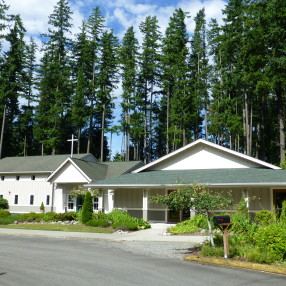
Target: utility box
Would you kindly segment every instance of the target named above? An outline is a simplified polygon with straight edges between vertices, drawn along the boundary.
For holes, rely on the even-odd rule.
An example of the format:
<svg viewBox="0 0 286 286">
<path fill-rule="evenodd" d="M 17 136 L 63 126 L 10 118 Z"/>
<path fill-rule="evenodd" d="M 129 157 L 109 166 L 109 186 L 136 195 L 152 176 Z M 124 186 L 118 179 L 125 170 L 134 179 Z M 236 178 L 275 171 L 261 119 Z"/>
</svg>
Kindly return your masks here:
<svg viewBox="0 0 286 286">
<path fill-rule="evenodd" d="M 223 224 L 230 223 L 230 217 L 227 215 L 223 215 L 225 216 L 214 216 L 213 218 L 214 224 L 215 226 Z"/>
</svg>

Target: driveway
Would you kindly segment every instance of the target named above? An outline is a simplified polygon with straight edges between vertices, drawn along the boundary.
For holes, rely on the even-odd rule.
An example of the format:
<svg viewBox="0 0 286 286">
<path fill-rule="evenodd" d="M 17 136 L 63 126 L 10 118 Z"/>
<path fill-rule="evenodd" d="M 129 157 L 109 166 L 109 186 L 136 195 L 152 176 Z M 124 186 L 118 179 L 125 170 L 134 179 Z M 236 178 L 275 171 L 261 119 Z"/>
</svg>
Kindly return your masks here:
<svg viewBox="0 0 286 286">
<path fill-rule="evenodd" d="M 116 242 L 74 238 L 26 237 L 0 235 L 0 242 L 0 286 L 33 286 L 38 285 L 45 286 L 52 285 L 71 286 L 100 285 L 113 286 L 120 285 L 157 286 L 210 285 L 214 286 L 235 285 L 270 286 L 268 285 L 285 286 L 285 277 L 243 270 L 223 268 L 196 264 L 169 257 L 158 253 L 143 251 L 152 243 L 160 244 L 163 249 L 166 242 L 159 242 L 141 241 L 140 250 L 129 245 L 139 242 L 129 241 Z"/>
</svg>

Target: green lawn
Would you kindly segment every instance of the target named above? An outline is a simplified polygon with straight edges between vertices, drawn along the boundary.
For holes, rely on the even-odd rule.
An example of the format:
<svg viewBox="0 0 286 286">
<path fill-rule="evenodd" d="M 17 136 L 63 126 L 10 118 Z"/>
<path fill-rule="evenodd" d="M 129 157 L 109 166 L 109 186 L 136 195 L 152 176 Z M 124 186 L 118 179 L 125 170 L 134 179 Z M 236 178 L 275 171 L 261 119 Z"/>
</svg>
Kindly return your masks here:
<svg viewBox="0 0 286 286">
<path fill-rule="evenodd" d="M 16 224 L 14 225 L 0 225 L 0 228 L 23 229 L 36 230 L 61 231 L 72 232 L 82 232 L 101 233 L 112 233 L 115 231 L 112 229 L 108 228 L 92 227 L 80 225 L 70 225 L 50 224 Z"/>
</svg>

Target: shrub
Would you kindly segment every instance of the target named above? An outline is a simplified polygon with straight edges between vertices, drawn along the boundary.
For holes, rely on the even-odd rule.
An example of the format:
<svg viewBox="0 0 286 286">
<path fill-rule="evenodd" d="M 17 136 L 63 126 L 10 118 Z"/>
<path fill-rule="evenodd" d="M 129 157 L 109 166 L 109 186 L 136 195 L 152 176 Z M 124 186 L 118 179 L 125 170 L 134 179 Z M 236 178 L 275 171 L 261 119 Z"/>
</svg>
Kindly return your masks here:
<svg viewBox="0 0 286 286">
<path fill-rule="evenodd" d="M 108 219 L 108 215 L 102 212 L 96 212 L 98 213 L 93 213 L 93 219 L 95 220 L 99 219 L 103 219 L 107 220 Z"/>
<path fill-rule="evenodd" d="M 43 213 L 45 210 L 44 203 L 42 201 L 40 208 L 40 209 Z"/>
<path fill-rule="evenodd" d="M 169 228 L 169 232 L 172 234 L 180 234 L 189 233 L 193 233 L 198 231 L 198 227 L 197 226 L 193 224 L 191 220 L 188 220 L 181 222 L 176 225 Z"/>
<path fill-rule="evenodd" d="M 137 219 L 138 224 L 138 228 L 140 229 L 144 229 L 151 228 L 151 225 L 146 221 L 140 218 L 141 219 Z"/>
<path fill-rule="evenodd" d="M 263 227 L 262 227 L 258 230 L 254 236 L 254 241 L 259 251 L 271 251 L 275 256 L 276 254 L 276 260 L 281 260 L 286 257 L 286 227 L 280 224 L 273 224 L 275 225 L 271 225 Z"/>
<path fill-rule="evenodd" d="M 8 200 L 3 198 L 4 197 L 0 197 L 0 209 L 9 209 L 9 207 Z"/>
<path fill-rule="evenodd" d="M 91 193 L 88 191 L 87 191 L 85 196 L 83 205 L 82 209 L 81 218 L 81 222 L 85 224 L 87 222 L 92 219 L 93 213 L 93 207 Z"/>
<path fill-rule="evenodd" d="M 20 219 L 22 215 L 20 214 L 12 214 L 5 217 L 3 217 L 1 218 L 0 216 L 0 224 L 4 225 L 11 224 L 12 224 L 16 221 L 20 221 Z"/>
<path fill-rule="evenodd" d="M 246 253 L 246 257 L 250 262 L 261 263 L 271 264 L 275 262 L 276 260 L 276 254 L 272 251 L 267 250 L 265 251 L 254 248 L 255 249 L 248 250 L 250 251 Z"/>
<path fill-rule="evenodd" d="M 98 219 L 98 220 L 93 219 L 89 221 L 85 224 L 88 226 L 99 227 L 106 227 L 110 226 L 110 223 L 106 220 L 102 219 Z"/>
<path fill-rule="evenodd" d="M 136 222 L 130 221 L 118 221 L 112 224 L 112 228 L 116 229 L 125 230 L 138 230 L 138 224 Z"/>
<path fill-rule="evenodd" d="M 150 224 L 142 219 L 134 218 L 136 217 L 131 217 L 126 211 L 120 210 L 113 210 L 113 211 L 108 214 L 107 213 L 107 218 L 111 223 L 113 228 L 120 229 L 136 230 L 140 229 L 151 228 Z"/>
<path fill-rule="evenodd" d="M 213 247 L 209 244 L 204 244 L 206 245 L 203 245 L 200 251 L 200 254 L 204 256 L 219 257 L 225 256 L 224 255 L 224 248 L 222 247 Z"/>
<path fill-rule="evenodd" d="M 31 222 L 35 221 L 36 222 L 40 222 L 42 219 L 42 215 L 37 213 L 31 212 L 30 213 L 26 213 L 21 215 L 20 217 L 20 221 L 24 221 Z"/>
<path fill-rule="evenodd" d="M 279 218 L 279 222 L 285 225 L 286 225 L 286 201 L 285 199 L 282 203 L 282 208 L 281 213 Z"/>
<path fill-rule="evenodd" d="M 255 231 L 256 229 L 256 227 L 250 219 L 248 213 L 241 212 L 237 212 L 231 215 L 231 221 L 233 224 L 231 228 L 231 232 L 238 233 L 242 233 L 250 231 Z"/>
<path fill-rule="evenodd" d="M 191 220 L 193 224 L 194 225 L 198 227 L 199 228 L 204 229 L 208 229 L 208 225 L 207 221 L 206 216 L 205 216 L 201 214 L 198 214 L 194 216 Z M 212 228 L 214 227 L 212 224 Z"/>
<path fill-rule="evenodd" d="M 0 218 L 3 218 L 8 216 L 11 215 L 9 211 L 1 209 L 0 210 Z"/>
<path fill-rule="evenodd" d="M 56 221 L 56 215 L 58 215 L 54 212 L 48 212 L 42 215 L 42 220 L 47 222 L 48 221 Z"/>
<path fill-rule="evenodd" d="M 262 210 L 258 212 L 257 212 L 254 218 L 254 221 L 258 224 L 262 226 L 267 226 L 267 225 L 276 223 L 276 215 L 274 213 L 267 210 Z"/>
</svg>

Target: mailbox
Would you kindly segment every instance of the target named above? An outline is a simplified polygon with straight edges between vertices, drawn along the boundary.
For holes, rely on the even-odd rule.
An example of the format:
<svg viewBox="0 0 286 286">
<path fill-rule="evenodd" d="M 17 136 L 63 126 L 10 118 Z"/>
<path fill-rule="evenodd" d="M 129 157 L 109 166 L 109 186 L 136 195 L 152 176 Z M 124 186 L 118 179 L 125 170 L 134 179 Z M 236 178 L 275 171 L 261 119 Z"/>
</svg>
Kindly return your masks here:
<svg viewBox="0 0 286 286">
<path fill-rule="evenodd" d="M 230 223 L 230 217 L 227 215 L 223 215 L 225 216 L 214 216 L 213 218 L 214 224 L 215 226 L 227 223 Z"/>
</svg>

